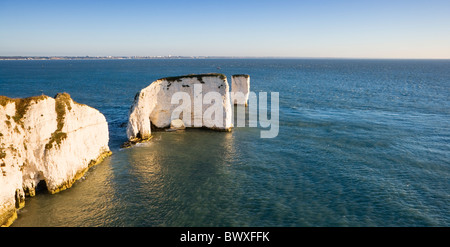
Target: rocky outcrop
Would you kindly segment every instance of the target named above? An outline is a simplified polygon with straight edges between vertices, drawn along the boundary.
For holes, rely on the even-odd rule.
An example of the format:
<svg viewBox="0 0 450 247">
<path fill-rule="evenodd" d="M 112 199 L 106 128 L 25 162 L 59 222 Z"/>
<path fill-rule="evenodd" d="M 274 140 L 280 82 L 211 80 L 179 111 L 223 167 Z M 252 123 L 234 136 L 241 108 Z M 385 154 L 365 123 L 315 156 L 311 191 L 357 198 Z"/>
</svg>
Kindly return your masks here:
<svg viewBox="0 0 450 247">
<path fill-rule="evenodd" d="M 46 96 L 40 96 L 21 99 L 13 99 L 0 95 L 0 211 L 0 225 L 9 225 L 17 217 L 16 209 L 23 207 L 25 195 L 34 196 L 37 186 L 43 184 L 51 194 L 71 187 L 74 182 L 81 177 L 88 168 L 98 163 L 111 153 L 108 146 L 109 136 L 107 123 L 105 117 L 97 110 L 88 106 L 74 102 L 67 93 L 62 93 L 53 98 Z"/>
<path fill-rule="evenodd" d="M 170 125 L 170 129 L 177 130 L 184 130 L 185 128 L 184 122 L 180 119 L 175 119 L 171 121 Z"/>
<path fill-rule="evenodd" d="M 248 101 L 250 89 L 250 76 L 245 74 L 240 74 L 238 75 L 232 75 L 231 98 L 231 100 L 232 104 L 237 105 L 243 105 L 247 106 L 248 105 Z"/>
<path fill-rule="evenodd" d="M 139 140 L 145 140 L 151 136 L 151 126 L 158 128 L 168 128 L 172 120 L 180 118 L 187 127 L 205 127 L 217 130 L 228 131 L 232 128 L 231 116 L 232 116 L 229 94 L 229 86 L 225 75 L 213 73 L 215 74 L 206 74 L 190 75 L 175 77 L 170 77 L 159 79 L 153 82 L 147 87 L 141 90 L 136 96 L 130 111 L 127 129 L 127 137 L 132 142 Z M 203 117 L 210 113 L 210 107 L 216 106 L 219 104 L 220 114 L 219 122 Z M 220 102 L 210 103 L 213 101 L 208 100 L 211 95 L 218 95 Z M 180 115 L 173 119 L 172 118 L 174 110 L 180 110 L 180 106 L 183 111 Z M 185 93 L 183 97 L 179 98 L 180 94 L 174 96 L 175 93 Z"/>
</svg>

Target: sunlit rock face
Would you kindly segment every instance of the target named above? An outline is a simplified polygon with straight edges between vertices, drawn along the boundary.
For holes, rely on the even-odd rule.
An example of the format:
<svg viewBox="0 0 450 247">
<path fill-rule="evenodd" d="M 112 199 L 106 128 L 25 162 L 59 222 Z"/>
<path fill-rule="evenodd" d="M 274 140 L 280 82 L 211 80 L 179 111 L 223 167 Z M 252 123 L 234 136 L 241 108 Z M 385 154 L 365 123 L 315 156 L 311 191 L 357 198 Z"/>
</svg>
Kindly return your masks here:
<svg viewBox="0 0 450 247">
<path fill-rule="evenodd" d="M 25 195 L 34 196 L 38 184 L 43 184 L 51 194 L 71 187 L 74 181 L 81 177 L 89 167 L 96 164 L 111 153 L 108 144 L 109 138 L 108 127 L 105 117 L 97 110 L 86 105 L 80 104 L 72 100 L 69 94 L 63 93 L 52 98 L 45 95 L 21 99 L 13 99 L 0 95 L 0 225 L 9 225 L 17 217 L 16 209 L 23 207 Z"/>
<path fill-rule="evenodd" d="M 232 75 L 231 96 L 231 100 L 232 104 L 237 105 L 243 105 L 247 106 L 248 105 L 248 101 L 250 89 L 250 76 L 245 74 L 241 74 L 239 75 Z"/>
<path fill-rule="evenodd" d="M 170 124 L 170 128 L 176 130 L 181 130 L 185 129 L 185 127 L 184 122 L 180 119 L 176 119 L 172 120 Z"/>
<path fill-rule="evenodd" d="M 182 120 L 187 127 L 205 127 L 217 130 L 229 131 L 232 127 L 232 116 L 229 91 L 229 86 L 225 75 L 213 73 L 215 74 L 206 74 L 190 75 L 175 77 L 170 77 L 159 79 L 153 82 L 147 87 L 141 90 L 136 96 L 130 111 L 127 129 L 127 136 L 129 140 L 144 139 L 151 137 L 151 126 L 158 128 L 168 128 L 172 120 L 172 113 L 176 110 L 180 110 L 180 106 L 184 111 L 178 118 Z M 220 104 L 221 115 L 213 119 L 221 119 L 219 123 L 212 121 L 204 116 L 208 114 L 212 105 Z M 209 103 L 206 95 L 211 92 L 219 95 L 220 102 Z M 184 92 L 188 97 L 188 105 L 186 100 L 179 101 L 175 100 L 174 93 Z"/>
</svg>

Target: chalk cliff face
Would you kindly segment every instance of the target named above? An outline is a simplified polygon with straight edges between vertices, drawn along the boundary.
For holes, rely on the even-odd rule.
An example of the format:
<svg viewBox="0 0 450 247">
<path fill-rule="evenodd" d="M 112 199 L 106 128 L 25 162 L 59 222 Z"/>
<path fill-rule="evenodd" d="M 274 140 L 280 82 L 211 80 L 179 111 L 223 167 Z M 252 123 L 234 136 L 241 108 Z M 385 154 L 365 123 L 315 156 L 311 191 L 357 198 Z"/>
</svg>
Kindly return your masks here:
<svg viewBox="0 0 450 247">
<path fill-rule="evenodd" d="M 232 127 L 231 116 L 232 116 L 229 92 L 229 86 L 225 75 L 221 74 L 200 74 L 175 77 L 169 77 L 156 80 L 147 87 L 143 89 L 136 95 L 134 103 L 130 111 L 129 119 L 127 129 L 127 136 L 129 140 L 138 139 L 145 139 L 151 137 L 151 124 L 158 128 L 166 128 L 170 126 L 172 113 L 176 109 L 182 104 L 186 104 L 185 100 L 172 102 L 174 94 L 178 92 L 186 92 L 190 99 L 190 103 L 186 106 L 189 114 L 181 114 L 180 118 L 186 125 L 186 127 L 206 127 L 218 130 L 230 130 Z M 214 102 L 214 104 L 219 103 L 222 111 L 223 116 L 221 123 L 210 123 L 208 119 L 202 117 L 212 104 L 203 98 L 208 92 L 216 92 L 220 97 L 220 102 Z"/>
<path fill-rule="evenodd" d="M 108 146 L 109 136 L 107 123 L 105 117 L 97 110 L 85 105 L 79 104 L 73 101 L 68 94 L 62 93 L 53 98 L 46 96 L 40 96 L 21 99 L 12 99 L 0 95 L 0 211 L 0 225 L 9 225 L 17 217 L 16 209 L 24 206 L 24 195 L 34 196 L 37 185 L 44 182 L 49 192 L 54 193 L 71 187 L 74 181 L 80 178 L 89 167 L 99 162 L 111 153 Z"/>
<path fill-rule="evenodd" d="M 250 89 L 250 76 L 248 75 L 242 74 L 240 75 L 232 75 L 231 98 L 232 105 L 233 104 L 238 105 L 243 105 L 247 106 L 248 105 L 248 101 Z"/>
</svg>

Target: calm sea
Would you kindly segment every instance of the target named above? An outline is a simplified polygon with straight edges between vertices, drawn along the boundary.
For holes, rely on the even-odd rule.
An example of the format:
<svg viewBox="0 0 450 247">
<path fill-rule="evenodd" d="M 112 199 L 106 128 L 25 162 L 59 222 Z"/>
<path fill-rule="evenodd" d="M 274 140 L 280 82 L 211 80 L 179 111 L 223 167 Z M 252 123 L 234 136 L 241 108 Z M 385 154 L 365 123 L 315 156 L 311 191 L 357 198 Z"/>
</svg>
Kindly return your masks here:
<svg viewBox="0 0 450 247">
<path fill-rule="evenodd" d="M 23 97 L 44 94 L 52 96 L 59 92 L 68 92 L 74 100 L 99 109 L 109 121 L 111 157 L 92 169 L 70 189 L 54 195 L 43 193 L 27 199 L 25 208 L 19 211 L 19 217 L 12 226 L 450 226 L 450 60 L 343 60 L 321 59 L 199 59 L 186 60 L 0 61 L 0 95 Z M 255 92 L 280 92 L 280 134 L 274 139 L 260 139 L 260 128 L 236 128 L 230 133 L 201 130 L 189 130 L 182 132 L 154 132 L 154 138 L 148 143 L 121 150 L 120 146 L 126 139 L 125 128 L 128 112 L 135 94 L 154 80 L 162 77 L 207 72 L 219 72 L 228 75 L 245 73 L 251 75 L 251 90 Z"/>
</svg>

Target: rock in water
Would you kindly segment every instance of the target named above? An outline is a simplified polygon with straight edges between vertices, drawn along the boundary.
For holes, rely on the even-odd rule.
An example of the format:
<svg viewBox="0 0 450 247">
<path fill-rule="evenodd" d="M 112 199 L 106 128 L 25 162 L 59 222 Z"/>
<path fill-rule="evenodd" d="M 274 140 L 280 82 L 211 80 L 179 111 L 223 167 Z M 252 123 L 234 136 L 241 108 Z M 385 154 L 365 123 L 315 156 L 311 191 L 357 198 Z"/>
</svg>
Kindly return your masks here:
<svg viewBox="0 0 450 247">
<path fill-rule="evenodd" d="M 10 225 L 17 216 L 16 209 L 24 206 L 24 195 L 34 196 L 36 187 L 43 180 L 47 189 L 52 194 L 71 187 L 74 182 L 81 177 L 88 168 L 98 163 L 111 153 L 108 146 L 109 136 L 107 123 L 105 117 L 97 110 L 88 106 L 74 102 L 67 93 L 62 93 L 53 98 L 46 96 L 39 96 L 21 99 L 13 99 L 0 95 L 0 225 Z"/>
<path fill-rule="evenodd" d="M 171 121 L 170 126 L 171 129 L 180 130 L 186 129 L 185 128 L 184 122 L 180 119 L 175 119 Z"/>
<path fill-rule="evenodd" d="M 232 114 L 229 93 L 229 86 L 225 75 L 221 74 L 214 73 L 208 74 L 189 75 L 176 77 L 170 77 L 159 79 L 153 82 L 147 87 L 141 90 L 136 96 L 130 111 L 127 129 L 127 136 L 130 141 L 138 139 L 148 139 L 151 135 L 151 125 L 160 128 L 169 128 L 172 118 L 172 114 L 176 109 L 180 110 L 180 106 L 185 111 L 176 117 L 182 120 L 187 127 L 205 127 L 217 130 L 227 131 L 231 130 L 232 126 L 231 118 Z M 212 122 L 202 116 L 210 113 L 210 107 L 217 104 L 220 106 L 221 114 L 220 118 L 220 123 Z M 211 103 L 202 97 L 209 93 L 216 93 L 220 97 L 220 102 Z M 184 92 L 188 97 L 178 101 L 174 95 L 179 92 Z"/>
<path fill-rule="evenodd" d="M 240 74 L 238 75 L 232 75 L 231 97 L 231 100 L 232 104 L 237 105 L 243 105 L 247 106 L 248 105 L 248 101 L 250 89 L 250 76 L 246 74 Z"/>
</svg>

